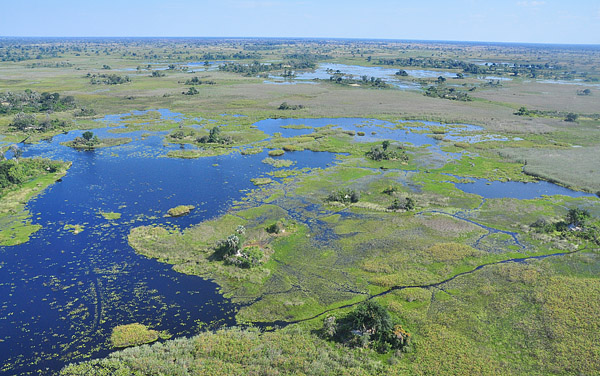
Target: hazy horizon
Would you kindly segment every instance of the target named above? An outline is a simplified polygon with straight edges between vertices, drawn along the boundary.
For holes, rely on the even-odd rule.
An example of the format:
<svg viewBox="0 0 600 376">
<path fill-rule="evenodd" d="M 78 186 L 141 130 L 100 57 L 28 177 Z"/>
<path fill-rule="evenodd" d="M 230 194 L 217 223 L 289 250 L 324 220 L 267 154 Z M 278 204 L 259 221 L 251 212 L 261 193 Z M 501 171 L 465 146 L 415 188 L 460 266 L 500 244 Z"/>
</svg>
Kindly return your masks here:
<svg viewBox="0 0 600 376">
<path fill-rule="evenodd" d="M 318 2 L 314 0 L 228 0 L 220 3 L 186 0 L 169 1 L 147 0 L 88 2 L 69 0 L 58 0 L 51 2 L 33 0 L 27 3 L 11 2 L 3 5 L 3 11 L 0 17 L 0 34 L 9 37 L 91 37 L 212 38 L 271 38 L 368 39 L 500 43 L 552 44 L 600 44 L 600 3 L 593 0 L 576 0 L 568 3 L 556 0 L 516 0 L 512 1 L 484 0 L 460 0 L 453 2 L 430 0 L 417 3 L 380 0 L 370 2 L 333 0 Z"/>
</svg>

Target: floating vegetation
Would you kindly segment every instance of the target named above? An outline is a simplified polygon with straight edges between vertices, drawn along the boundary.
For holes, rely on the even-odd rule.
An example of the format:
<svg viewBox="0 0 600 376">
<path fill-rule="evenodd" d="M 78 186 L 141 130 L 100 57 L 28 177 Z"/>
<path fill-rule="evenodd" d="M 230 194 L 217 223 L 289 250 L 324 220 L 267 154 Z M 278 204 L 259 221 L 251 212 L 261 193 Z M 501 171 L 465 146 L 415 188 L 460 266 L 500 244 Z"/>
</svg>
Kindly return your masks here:
<svg viewBox="0 0 600 376">
<path fill-rule="evenodd" d="M 291 160 L 281 159 L 276 159 L 268 157 L 264 159 L 263 158 L 262 163 L 268 164 L 274 167 L 279 168 L 285 167 L 289 167 L 295 164 L 296 162 Z"/>
<path fill-rule="evenodd" d="M 99 214 L 103 217 L 108 220 L 116 220 L 121 218 L 121 213 L 111 212 L 99 212 Z"/>
<path fill-rule="evenodd" d="M 240 153 L 243 155 L 252 155 L 261 153 L 263 150 L 263 148 L 259 147 L 256 147 L 252 148 L 247 148 L 241 149 Z"/>
<path fill-rule="evenodd" d="M 190 213 L 195 207 L 196 206 L 190 205 L 179 205 L 179 206 L 169 209 L 167 213 L 167 216 L 174 217 L 178 217 L 186 215 Z"/>
<path fill-rule="evenodd" d="M 285 151 L 280 149 L 276 149 L 274 150 L 270 150 L 268 153 L 269 156 L 280 156 L 284 155 Z"/>
<path fill-rule="evenodd" d="M 71 225 L 73 224 L 67 224 L 65 225 L 64 225 L 63 229 L 71 232 L 76 235 L 80 233 L 84 230 L 84 226 L 79 224 Z"/>
<path fill-rule="evenodd" d="M 266 185 L 272 183 L 273 181 L 272 179 L 268 178 L 254 178 L 250 181 L 256 186 Z"/>
<path fill-rule="evenodd" d="M 153 342 L 159 339 L 159 332 L 155 330 L 150 329 L 144 325 L 137 323 L 131 323 L 133 324 L 122 325 L 115 327 L 112 332 L 110 339 L 112 346 L 118 348 L 136 346 Z"/>
</svg>

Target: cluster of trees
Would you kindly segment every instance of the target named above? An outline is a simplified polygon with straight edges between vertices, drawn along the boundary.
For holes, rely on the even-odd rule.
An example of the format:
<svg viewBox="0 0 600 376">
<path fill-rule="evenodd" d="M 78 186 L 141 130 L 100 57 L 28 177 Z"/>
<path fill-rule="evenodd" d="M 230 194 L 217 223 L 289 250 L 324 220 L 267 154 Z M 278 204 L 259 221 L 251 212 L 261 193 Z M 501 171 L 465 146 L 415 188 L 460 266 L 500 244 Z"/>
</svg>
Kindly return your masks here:
<svg viewBox="0 0 600 376">
<path fill-rule="evenodd" d="M 474 75 L 497 74 L 509 74 L 515 76 L 524 76 L 532 78 L 555 78 L 570 79 L 575 77 L 576 72 L 566 70 L 564 66 L 557 64 L 543 63 L 545 64 L 517 63 L 492 63 L 476 64 L 464 61 L 451 59 L 420 57 L 415 58 L 410 57 L 408 58 L 395 58 L 379 59 L 376 64 L 390 66 L 429 68 L 438 69 L 460 69 L 464 73 L 469 73 Z"/>
<path fill-rule="evenodd" d="M 575 113 L 569 112 L 570 113 L 555 111 L 545 111 L 528 109 L 522 105 L 514 114 L 520 116 L 539 116 L 558 117 L 563 119 L 568 122 L 575 122 L 579 119 L 579 115 Z M 593 117 L 595 116 L 590 116 Z"/>
<path fill-rule="evenodd" d="M 219 126 L 215 126 L 209 131 L 209 135 L 205 135 L 201 137 L 199 137 L 196 141 L 204 144 L 208 143 L 225 144 L 231 144 L 233 141 L 231 136 L 222 136 L 221 131 Z"/>
<path fill-rule="evenodd" d="M 167 75 L 164 72 L 155 70 L 156 71 L 152 71 L 151 76 L 152 77 L 164 77 Z"/>
<path fill-rule="evenodd" d="M 346 189 L 341 189 L 331 192 L 326 199 L 326 201 L 340 202 L 344 204 L 355 203 L 360 200 L 360 193 L 352 189 L 348 188 Z"/>
<path fill-rule="evenodd" d="M 278 108 L 280 110 L 294 110 L 303 109 L 305 106 L 301 104 L 299 105 L 291 105 L 286 102 L 282 102 Z"/>
<path fill-rule="evenodd" d="M 131 81 L 129 76 L 123 76 L 115 74 L 94 74 L 88 73 L 86 77 L 90 78 L 90 84 L 96 84 L 115 85 L 128 83 Z"/>
<path fill-rule="evenodd" d="M 72 142 L 72 146 L 80 148 L 85 147 L 92 148 L 100 143 L 100 139 L 92 132 L 91 131 L 87 131 L 82 134 L 82 137 L 75 137 Z"/>
<path fill-rule="evenodd" d="M 69 124 L 64 120 L 54 119 L 50 119 L 47 114 L 45 120 L 38 121 L 35 115 L 27 113 L 21 112 L 14 116 L 10 126 L 16 130 L 24 132 L 35 131 L 42 132 L 58 128 L 66 128 Z"/>
<path fill-rule="evenodd" d="M 20 112 L 53 112 L 64 111 L 75 108 L 76 104 L 74 96 L 62 96 L 58 93 L 54 93 L 44 92 L 40 93 L 27 89 L 22 92 L 7 92 L 0 95 L 0 114 L 12 114 Z"/>
<path fill-rule="evenodd" d="M 381 65 L 409 67 L 431 68 L 440 69 L 461 69 L 464 73 L 479 74 L 484 74 L 488 73 L 489 69 L 487 66 L 483 66 L 463 61 L 450 59 L 417 58 L 401 58 L 379 59 L 376 64 Z"/>
<path fill-rule="evenodd" d="M 579 90 L 577 91 L 577 95 L 582 96 L 588 96 L 592 94 L 591 90 L 586 88 L 587 89 Z"/>
<path fill-rule="evenodd" d="M 255 245 L 244 247 L 246 231 L 244 226 L 239 225 L 236 229 L 235 233 L 218 242 L 215 248 L 215 254 L 228 264 L 237 266 L 243 268 L 251 268 L 262 264 L 264 253 L 261 248 Z"/>
<path fill-rule="evenodd" d="M 188 89 L 188 90 L 181 93 L 184 95 L 195 95 L 199 94 L 199 91 L 193 86 L 189 88 Z"/>
<path fill-rule="evenodd" d="M 378 88 L 388 88 L 391 86 L 380 78 L 366 76 L 366 75 L 361 76 L 359 80 L 355 78 L 351 75 L 345 75 L 336 73 L 329 78 L 330 81 L 339 84 L 346 85 L 355 84 L 363 86 L 368 86 Z"/>
<path fill-rule="evenodd" d="M 401 200 L 397 198 L 395 198 L 391 205 L 387 209 L 394 210 L 404 210 L 409 211 L 414 209 L 416 205 L 415 201 L 412 198 L 408 197 L 403 200 Z"/>
<path fill-rule="evenodd" d="M 381 146 L 377 145 L 372 147 L 365 155 L 370 159 L 377 161 L 388 160 L 399 160 L 405 162 L 409 160 L 408 156 L 405 151 L 397 148 L 393 149 L 390 148 L 391 144 L 389 140 L 383 141 Z"/>
<path fill-rule="evenodd" d="M 0 193 L 15 186 L 23 184 L 41 175 L 56 172 L 63 164 L 63 162 L 46 159 L 36 158 L 20 158 L 20 150 L 15 146 L 12 151 L 13 151 L 14 158 L 7 160 L 0 160 Z M 4 158 L 4 154 L 2 154 L 2 158 Z"/>
<path fill-rule="evenodd" d="M 452 100 L 463 101 L 472 101 L 471 97 L 464 91 L 446 87 L 446 86 L 441 85 L 439 86 L 430 86 L 425 90 L 424 95 L 430 97 L 440 98 Z"/>
<path fill-rule="evenodd" d="M 218 70 L 243 74 L 247 76 L 253 76 L 261 73 L 287 69 L 297 70 L 300 69 L 313 69 L 317 66 L 313 61 L 307 60 L 291 60 L 284 63 L 260 63 L 259 61 L 255 61 L 250 64 L 230 63 L 220 64 Z"/>
<path fill-rule="evenodd" d="M 201 85 L 203 84 L 212 85 L 216 84 L 216 82 L 212 80 L 202 80 L 198 77 L 194 77 L 185 81 L 185 85 Z"/>
<path fill-rule="evenodd" d="M 380 304 L 373 300 L 368 300 L 356 306 L 356 309 L 345 316 L 339 319 L 334 316 L 329 316 L 325 318 L 322 330 L 322 334 L 327 338 L 347 345 L 353 347 L 370 347 L 382 353 L 388 352 L 393 349 L 401 350 L 406 348 L 411 342 L 411 336 L 399 324 L 395 324 L 387 310 Z"/>
<path fill-rule="evenodd" d="M 556 222 L 549 222 L 544 219 L 539 219 L 534 223 L 531 226 L 536 232 L 554 234 L 564 238 L 568 238 L 573 237 L 591 241 L 592 241 L 600 246 L 600 223 L 596 222 L 592 222 L 591 214 L 587 210 L 578 208 L 574 208 L 569 210 L 567 214 L 563 220 Z"/>
</svg>

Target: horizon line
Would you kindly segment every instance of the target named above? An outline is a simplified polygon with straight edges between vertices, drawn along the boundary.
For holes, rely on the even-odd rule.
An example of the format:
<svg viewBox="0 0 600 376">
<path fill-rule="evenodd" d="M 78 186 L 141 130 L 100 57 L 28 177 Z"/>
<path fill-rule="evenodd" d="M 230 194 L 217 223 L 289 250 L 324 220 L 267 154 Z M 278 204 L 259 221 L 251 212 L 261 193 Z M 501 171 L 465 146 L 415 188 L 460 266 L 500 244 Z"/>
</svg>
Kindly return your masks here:
<svg viewBox="0 0 600 376">
<path fill-rule="evenodd" d="M 68 39 L 73 39 L 77 38 L 84 39 L 186 39 L 237 39 L 241 40 L 245 39 L 300 40 L 345 40 L 368 41 L 386 41 L 409 42 L 417 42 L 460 43 L 498 44 L 540 45 L 559 46 L 595 46 L 600 47 L 600 43 L 582 43 L 572 42 L 568 43 L 560 42 L 529 42 L 497 41 L 456 40 L 426 39 L 413 39 L 391 38 L 363 37 L 292 37 L 256 36 L 30 36 L 18 36 L 0 35 L 0 39 L 36 39 L 59 39 L 63 38 Z"/>
</svg>

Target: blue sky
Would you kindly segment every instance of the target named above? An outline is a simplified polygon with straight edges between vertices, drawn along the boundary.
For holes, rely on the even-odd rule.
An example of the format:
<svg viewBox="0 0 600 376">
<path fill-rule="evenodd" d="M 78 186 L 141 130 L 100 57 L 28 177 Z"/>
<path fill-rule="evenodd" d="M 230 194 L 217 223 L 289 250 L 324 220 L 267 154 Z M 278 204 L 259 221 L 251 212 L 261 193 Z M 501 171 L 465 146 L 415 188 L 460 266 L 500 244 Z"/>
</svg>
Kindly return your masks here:
<svg viewBox="0 0 600 376">
<path fill-rule="evenodd" d="M 600 44 L 600 0 L 423 0 L 419 1 L 363 0 L 191 0 L 86 0 L 0 0 L 0 36 L 125 36 L 298 37 L 377 38 L 550 43 L 573 43 Z"/>
</svg>

